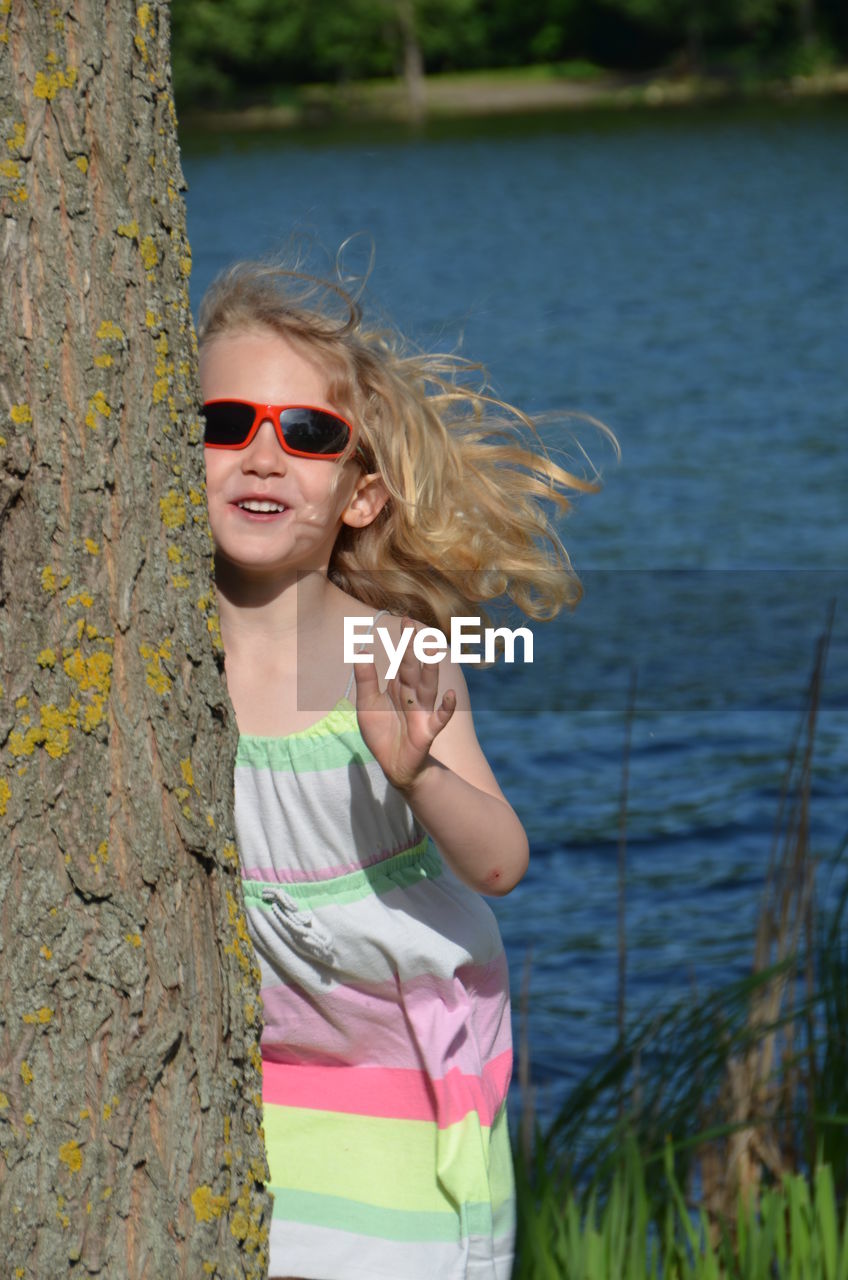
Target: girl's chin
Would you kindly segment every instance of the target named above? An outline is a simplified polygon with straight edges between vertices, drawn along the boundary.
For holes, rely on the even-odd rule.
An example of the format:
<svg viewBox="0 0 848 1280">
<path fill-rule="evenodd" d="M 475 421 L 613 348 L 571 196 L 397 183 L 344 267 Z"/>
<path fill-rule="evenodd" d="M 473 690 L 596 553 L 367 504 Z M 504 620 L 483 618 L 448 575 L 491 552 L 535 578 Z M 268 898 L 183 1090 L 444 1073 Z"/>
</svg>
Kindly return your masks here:
<svg viewBox="0 0 848 1280">
<path fill-rule="evenodd" d="M 264 582 L 280 582 L 297 575 L 316 572 L 327 573 L 329 559 L 314 555 L 298 555 L 279 557 L 231 552 L 218 547 L 215 553 L 215 575 L 217 584 L 222 587 L 229 581 L 236 585 L 241 581 Z"/>
</svg>

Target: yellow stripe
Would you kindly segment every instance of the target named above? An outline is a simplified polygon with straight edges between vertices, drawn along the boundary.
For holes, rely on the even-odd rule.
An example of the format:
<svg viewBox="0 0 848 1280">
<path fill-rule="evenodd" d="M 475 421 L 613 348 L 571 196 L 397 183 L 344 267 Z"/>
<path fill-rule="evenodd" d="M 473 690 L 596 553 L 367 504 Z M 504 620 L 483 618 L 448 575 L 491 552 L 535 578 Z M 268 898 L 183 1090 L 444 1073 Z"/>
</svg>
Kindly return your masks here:
<svg viewBox="0 0 848 1280">
<path fill-rule="evenodd" d="M 514 1198 L 514 1177 L 506 1109 L 504 1105 L 495 1118 L 490 1133 L 489 1161 L 490 1165 L 490 1194 L 493 1207 L 497 1209 Z"/>
<path fill-rule="evenodd" d="M 453 1207 L 453 1196 L 460 1203 L 490 1203 L 494 1182 L 499 1199 L 506 1199 L 506 1180 L 512 1177 L 505 1125 L 497 1125 L 497 1148 L 490 1152 L 490 1130 L 481 1126 L 477 1114 L 470 1115 L 440 1131 L 432 1122 L 366 1117 L 265 1104 L 263 1123 L 271 1173 L 270 1184 L 295 1190 L 317 1192 L 376 1206 L 423 1212 L 438 1212 Z M 493 1169 L 491 1178 L 489 1165 L 507 1163 L 507 1170 Z"/>
</svg>

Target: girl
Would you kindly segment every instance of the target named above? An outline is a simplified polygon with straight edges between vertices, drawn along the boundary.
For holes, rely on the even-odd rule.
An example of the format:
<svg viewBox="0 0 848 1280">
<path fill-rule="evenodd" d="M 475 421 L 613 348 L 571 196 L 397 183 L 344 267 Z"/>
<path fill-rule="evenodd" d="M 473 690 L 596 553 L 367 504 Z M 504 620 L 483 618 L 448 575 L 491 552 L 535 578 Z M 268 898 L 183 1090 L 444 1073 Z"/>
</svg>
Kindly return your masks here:
<svg viewBox="0 0 848 1280">
<path fill-rule="evenodd" d="M 270 1235 L 271 1275 L 322 1280 L 507 1280 L 512 1264 L 513 1188 L 505 1109 L 511 1062 L 507 969 L 495 918 L 478 894 L 506 894 L 527 868 L 528 841 L 476 741 L 464 676 L 451 662 L 421 665 L 408 647 L 395 679 L 386 682 L 382 645 L 373 645 L 376 662 L 344 666 L 344 618 L 387 628 L 395 645 L 410 618 L 449 633 L 452 615 L 481 615 L 480 603 L 507 594 L 532 618 L 548 616 L 579 597 L 579 585 L 539 499 L 567 507 L 561 488 L 595 489 L 486 423 L 497 402 L 456 382 L 459 360 L 406 355 L 396 340 L 365 328 L 357 303 L 332 286 L 319 286 L 273 267 L 246 263 L 227 271 L 206 294 L 199 320 L 208 495 L 228 688 L 240 731 L 235 780 L 236 819 L 248 920 L 262 971 L 264 1126 L 274 1203 Z"/>
</svg>

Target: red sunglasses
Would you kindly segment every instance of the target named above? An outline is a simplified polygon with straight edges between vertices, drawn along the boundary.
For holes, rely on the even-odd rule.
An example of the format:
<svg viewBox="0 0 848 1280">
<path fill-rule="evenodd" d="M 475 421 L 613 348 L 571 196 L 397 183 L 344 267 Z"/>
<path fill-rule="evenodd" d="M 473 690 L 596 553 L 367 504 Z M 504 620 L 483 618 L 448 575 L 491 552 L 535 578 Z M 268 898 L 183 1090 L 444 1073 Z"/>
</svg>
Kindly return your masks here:
<svg viewBox="0 0 848 1280">
<path fill-rule="evenodd" d="M 332 411 L 315 407 L 265 404 L 242 400 L 220 399 L 205 402 L 201 410 L 205 425 L 205 447 L 224 449 L 243 449 L 248 446 L 265 420 L 272 421 L 279 443 L 285 452 L 294 456 L 334 460 L 341 456 L 353 436 L 353 429 L 350 423 Z"/>
</svg>

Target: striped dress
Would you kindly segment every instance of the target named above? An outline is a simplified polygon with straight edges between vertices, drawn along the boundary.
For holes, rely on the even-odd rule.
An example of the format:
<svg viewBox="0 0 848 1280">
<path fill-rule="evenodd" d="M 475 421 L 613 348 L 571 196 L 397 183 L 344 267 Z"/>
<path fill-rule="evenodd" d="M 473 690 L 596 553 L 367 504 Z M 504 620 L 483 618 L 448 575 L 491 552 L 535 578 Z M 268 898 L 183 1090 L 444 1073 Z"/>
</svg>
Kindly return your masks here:
<svg viewBox="0 0 848 1280">
<path fill-rule="evenodd" d="M 454 876 L 363 742 L 352 703 L 345 697 L 315 725 L 285 738 L 241 736 L 235 773 L 236 819 L 248 920 L 261 968 L 265 1026 L 262 1038 L 264 1127 L 274 1201 L 271 1229 L 271 1274 L 327 1280 L 508 1280 L 511 1270 L 514 1221 L 513 1179 L 504 1107 L 512 1063 L 507 971 L 499 930 L 486 902 Z"/>
</svg>

